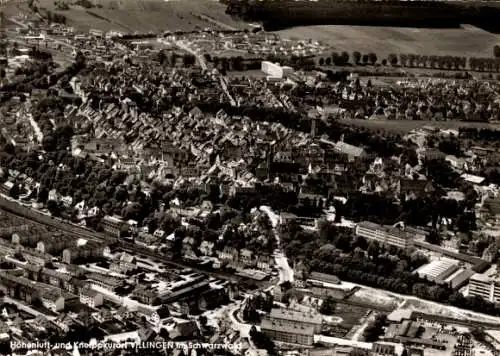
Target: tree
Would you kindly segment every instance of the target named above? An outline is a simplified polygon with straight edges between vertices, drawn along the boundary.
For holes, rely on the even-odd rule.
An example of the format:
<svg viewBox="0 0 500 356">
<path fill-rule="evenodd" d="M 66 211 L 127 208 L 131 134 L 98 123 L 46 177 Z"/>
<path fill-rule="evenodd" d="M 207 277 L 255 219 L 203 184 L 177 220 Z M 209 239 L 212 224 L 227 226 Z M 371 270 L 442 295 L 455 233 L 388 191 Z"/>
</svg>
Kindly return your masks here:
<svg viewBox="0 0 500 356">
<path fill-rule="evenodd" d="M 335 312 L 336 307 L 336 303 L 335 302 L 331 296 L 328 296 L 323 302 L 321 306 L 319 311 L 323 314 L 326 315 L 333 315 Z"/>
<path fill-rule="evenodd" d="M 367 64 L 369 60 L 369 56 L 366 54 L 362 56 L 362 60 L 363 64 L 367 65 L 365 64 Z"/>
<path fill-rule="evenodd" d="M 494 57 L 496 58 L 500 58 L 500 45 L 495 45 L 493 51 Z"/>
<path fill-rule="evenodd" d="M 349 60 L 349 56 L 348 52 L 344 51 L 343 51 L 340 56 L 340 64 L 345 66 L 346 65 L 348 64 Z"/>
<path fill-rule="evenodd" d="M 374 321 L 369 324 L 364 331 L 363 335 L 366 341 L 369 342 L 373 342 L 377 341 L 384 331 L 383 327 L 385 326 L 386 322 L 386 315 L 384 314 L 380 314 L 376 316 Z"/>
<path fill-rule="evenodd" d="M 377 61 L 377 57 L 375 53 L 372 52 L 368 54 L 368 60 L 373 66 Z"/>
<path fill-rule="evenodd" d="M 389 63 L 393 66 L 396 66 L 398 63 L 398 59 L 397 55 L 392 53 L 392 54 L 389 55 L 388 58 Z"/>
<path fill-rule="evenodd" d="M 359 63 L 361 59 L 361 53 L 357 51 L 356 51 L 354 52 L 353 53 L 353 59 L 355 64 L 359 64 Z"/>
<path fill-rule="evenodd" d="M 441 243 L 441 239 L 442 241 L 440 234 L 434 229 L 425 237 L 426 242 L 439 246 Z"/>
<path fill-rule="evenodd" d="M 58 202 L 53 200 L 49 200 L 47 203 L 47 208 L 51 214 L 52 216 L 56 216 L 56 217 L 60 216 L 61 211 L 60 206 Z"/>
</svg>

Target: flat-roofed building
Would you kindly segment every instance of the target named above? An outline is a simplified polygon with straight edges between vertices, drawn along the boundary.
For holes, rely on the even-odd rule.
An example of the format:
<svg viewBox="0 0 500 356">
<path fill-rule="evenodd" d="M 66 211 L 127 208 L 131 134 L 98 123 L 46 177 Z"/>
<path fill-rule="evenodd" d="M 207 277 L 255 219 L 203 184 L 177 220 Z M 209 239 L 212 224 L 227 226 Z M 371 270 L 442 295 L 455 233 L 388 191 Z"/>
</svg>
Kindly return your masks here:
<svg viewBox="0 0 500 356">
<path fill-rule="evenodd" d="M 427 279 L 433 282 L 439 283 L 443 281 L 459 269 L 457 261 L 447 258 L 441 258 L 441 259 L 433 261 L 429 263 L 418 268 L 415 272 L 420 278 Z"/>
<path fill-rule="evenodd" d="M 273 308 L 269 316 L 270 321 L 278 322 L 283 325 L 287 326 L 308 326 L 312 327 L 315 333 L 320 333 L 322 326 L 322 318 L 320 314 L 313 310 L 307 311 L 301 311 L 285 308 Z"/>
<path fill-rule="evenodd" d="M 310 326 L 302 325 L 291 325 L 277 321 L 273 321 L 265 319 L 261 324 L 261 330 L 265 335 L 274 340 L 280 342 L 310 346 L 312 346 L 314 339 L 314 327 Z"/>
<path fill-rule="evenodd" d="M 361 236 L 369 240 L 377 241 L 382 244 L 392 245 L 404 249 L 408 249 L 413 246 L 413 235 L 409 232 L 402 228 L 386 226 L 379 225 L 374 223 L 364 221 L 366 222 L 360 222 L 357 226 L 356 224 L 355 232 L 357 236 Z"/>
<path fill-rule="evenodd" d="M 497 267 L 498 266 L 494 265 L 484 273 L 478 273 L 472 276 L 469 281 L 468 294 L 471 296 L 479 296 L 491 302 L 500 303 L 500 275 Z"/>
</svg>

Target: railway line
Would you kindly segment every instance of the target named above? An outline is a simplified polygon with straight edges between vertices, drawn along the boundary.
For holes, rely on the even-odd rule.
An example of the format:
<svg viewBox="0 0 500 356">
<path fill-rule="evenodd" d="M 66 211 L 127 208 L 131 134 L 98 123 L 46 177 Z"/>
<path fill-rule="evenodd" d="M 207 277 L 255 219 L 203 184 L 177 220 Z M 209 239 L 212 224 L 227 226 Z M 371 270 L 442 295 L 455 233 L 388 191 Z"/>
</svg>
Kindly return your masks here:
<svg viewBox="0 0 500 356">
<path fill-rule="evenodd" d="M 221 279 L 234 282 L 240 282 L 246 279 L 228 273 L 208 271 L 192 265 L 178 261 L 174 261 L 160 254 L 148 249 L 126 241 L 113 238 L 86 228 L 61 221 L 8 200 L 0 195 L 0 209 L 7 213 L 36 223 L 54 228 L 77 238 L 82 238 L 97 242 L 110 244 L 112 243 L 117 244 L 119 249 L 132 254 L 136 256 L 149 258 L 151 260 L 160 262 L 173 267 L 183 269 L 188 268 L 196 272 L 206 274 L 215 278 Z M 263 282 L 255 281 L 256 286 L 268 286 L 270 282 Z"/>
<path fill-rule="evenodd" d="M 80 226 L 73 225 L 53 218 L 23 206 L 15 202 L 6 199 L 0 195 L 0 209 L 7 213 L 39 224 L 48 226 L 70 234 L 76 237 L 106 243 L 117 243 L 119 248 L 124 251 L 140 257 L 145 257 L 158 262 L 177 268 L 188 268 L 196 272 L 205 274 L 218 279 L 236 282 L 241 282 L 249 279 L 228 273 L 220 272 L 208 271 L 180 261 L 174 261 L 160 254 L 129 242 L 109 237 L 105 235 Z M 492 323 L 441 317 L 420 312 L 416 312 L 415 317 L 422 319 L 446 322 L 472 327 L 481 327 L 489 329 L 500 329 L 500 325 Z M 391 312 L 393 308 L 386 307 L 369 303 L 344 299 L 338 299 L 337 301 L 344 304 L 361 307 L 385 313 Z M 262 282 L 254 281 L 255 284 L 261 289 L 271 286 L 271 282 L 267 281 Z M 324 297 L 324 295 L 315 295 L 308 293 L 316 298 Z"/>
</svg>

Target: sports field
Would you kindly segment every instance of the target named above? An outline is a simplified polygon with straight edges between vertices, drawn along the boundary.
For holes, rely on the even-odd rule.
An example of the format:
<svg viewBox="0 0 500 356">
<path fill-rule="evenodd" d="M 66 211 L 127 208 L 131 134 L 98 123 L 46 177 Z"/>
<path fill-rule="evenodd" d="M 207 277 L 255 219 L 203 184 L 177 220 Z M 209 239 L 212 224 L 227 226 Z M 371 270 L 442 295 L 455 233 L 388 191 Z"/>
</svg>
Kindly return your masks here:
<svg viewBox="0 0 500 356">
<path fill-rule="evenodd" d="M 114 30 L 126 32 L 173 31 L 179 30 L 184 31 L 207 28 L 229 29 L 230 28 L 241 29 L 247 27 L 243 22 L 236 20 L 225 14 L 225 5 L 213 0 L 172 0 L 168 1 L 156 0 L 97 0 L 93 2 L 98 6 L 89 9 L 74 5 L 74 1 L 70 0 L 64 1 L 70 6 L 69 10 L 60 11 L 56 9 L 55 0 L 39 0 L 39 7 L 64 15 L 67 19 L 67 24 L 81 30 L 95 29 L 107 31 Z"/>
<path fill-rule="evenodd" d="M 461 56 L 492 57 L 494 45 L 500 44 L 500 36 L 469 25 L 463 25 L 462 28 L 448 29 L 408 28 L 334 25 L 325 25 L 323 26 L 310 26 L 296 27 L 276 32 L 285 37 L 300 39 L 310 39 L 320 41 L 333 46 L 335 50 L 349 52 L 358 51 L 362 53 L 375 52 L 380 59 L 391 53 L 404 54 L 444 55 Z"/>
</svg>

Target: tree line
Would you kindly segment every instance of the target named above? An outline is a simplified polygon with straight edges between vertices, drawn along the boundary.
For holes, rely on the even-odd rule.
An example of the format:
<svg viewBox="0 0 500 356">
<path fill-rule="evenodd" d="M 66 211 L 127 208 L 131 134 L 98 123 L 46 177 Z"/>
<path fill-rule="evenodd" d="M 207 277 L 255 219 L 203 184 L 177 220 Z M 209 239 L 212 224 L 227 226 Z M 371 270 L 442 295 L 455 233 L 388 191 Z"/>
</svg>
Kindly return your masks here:
<svg viewBox="0 0 500 356">
<path fill-rule="evenodd" d="M 307 271 L 318 271 L 335 275 L 343 280 L 383 289 L 402 294 L 412 295 L 425 299 L 493 315 L 500 315 L 500 308 L 489 302 L 479 297 L 465 297 L 459 292 L 445 285 L 440 285 L 422 278 L 411 272 L 429 261 L 418 252 L 406 251 L 401 250 L 394 246 L 381 246 L 375 241 L 367 241 L 361 237 L 357 236 L 353 238 L 348 233 L 328 224 L 321 225 L 318 232 L 305 231 L 293 223 L 281 230 L 281 238 L 286 254 L 296 261 L 302 261 L 307 267 Z"/>
</svg>

